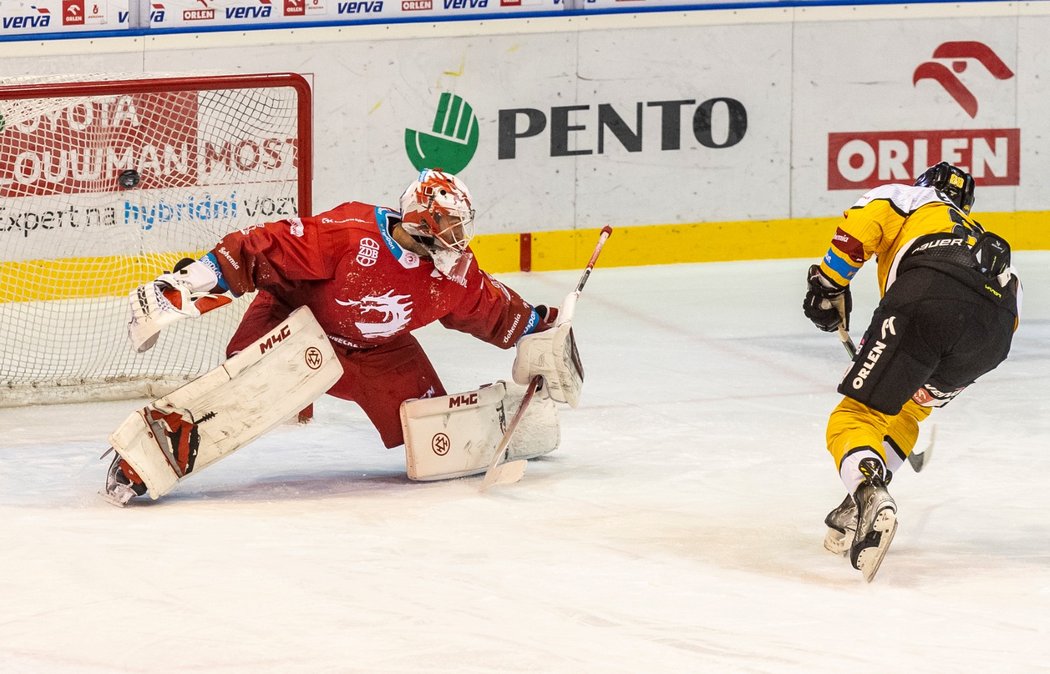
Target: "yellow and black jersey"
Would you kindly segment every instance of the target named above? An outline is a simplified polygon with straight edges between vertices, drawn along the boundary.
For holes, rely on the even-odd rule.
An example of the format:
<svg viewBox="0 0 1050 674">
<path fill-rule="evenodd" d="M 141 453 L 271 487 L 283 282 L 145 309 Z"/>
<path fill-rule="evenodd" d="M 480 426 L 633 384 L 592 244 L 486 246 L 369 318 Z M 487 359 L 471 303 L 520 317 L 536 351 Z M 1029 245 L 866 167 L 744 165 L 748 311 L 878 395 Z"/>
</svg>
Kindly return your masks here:
<svg viewBox="0 0 1050 674">
<path fill-rule="evenodd" d="M 862 265 L 874 255 L 877 260 L 878 283 L 881 297 L 892 282 L 898 259 L 918 237 L 931 234 L 948 233 L 965 237 L 969 246 L 983 230 L 979 224 L 932 188 L 897 184 L 876 187 L 864 194 L 851 208 L 844 212 L 845 221 L 837 230 L 830 247 L 820 265 L 821 271 L 831 280 L 842 287 L 848 285 Z"/>
</svg>

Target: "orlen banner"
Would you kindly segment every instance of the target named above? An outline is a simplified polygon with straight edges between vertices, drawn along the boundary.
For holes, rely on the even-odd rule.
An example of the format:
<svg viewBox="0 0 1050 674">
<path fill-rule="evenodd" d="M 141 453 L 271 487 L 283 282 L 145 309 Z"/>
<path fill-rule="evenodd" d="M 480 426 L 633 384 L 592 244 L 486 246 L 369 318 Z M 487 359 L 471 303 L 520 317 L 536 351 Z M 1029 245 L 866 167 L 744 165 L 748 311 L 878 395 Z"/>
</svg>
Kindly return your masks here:
<svg viewBox="0 0 1050 674">
<path fill-rule="evenodd" d="M 0 35 L 18 35 L 52 33 L 119 30 L 128 12 L 129 0 L 4 0 L 0 5 Z"/>
<path fill-rule="evenodd" d="M 849 53 L 849 58 L 827 58 L 823 50 L 796 51 L 797 72 L 813 71 L 814 76 L 796 77 L 794 202 L 804 210 L 796 215 L 822 214 L 834 208 L 845 209 L 868 188 L 891 182 L 912 182 L 927 166 L 946 160 L 972 173 L 978 186 L 976 210 L 1011 211 L 1035 207 L 1021 205 L 1019 188 L 1024 185 L 1043 191 L 1031 179 L 1043 173 L 1037 168 L 1047 153 L 1036 145 L 1045 134 L 1021 127 L 1024 116 L 1035 122 L 1034 109 L 1026 115 L 1019 106 L 1032 105 L 1036 99 L 1018 97 L 1024 77 L 1033 82 L 1042 68 L 1020 62 L 1017 19 L 987 17 L 972 19 L 856 23 L 800 24 L 796 29 L 804 44 L 823 44 L 829 52 Z"/>
<path fill-rule="evenodd" d="M 0 105 L 7 118 L 0 130 L 0 236 L 7 260 L 139 252 L 144 244 L 147 250 L 191 249 L 218 238 L 213 232 L 202 242 L 201 229 L 214 232 L 216 220 L 227 230 L 296 215 L 297 142 L 294 119 L 263 131 L 223 122 L 216 93 L 166 92 L 102 96 L 75 102 L 31 116 L 16 118 L 11 104 Z M 164 244 L 143 242 L 153 237 Z M 77 250 L 62 249 L 72 243 Z"/>
</svg>

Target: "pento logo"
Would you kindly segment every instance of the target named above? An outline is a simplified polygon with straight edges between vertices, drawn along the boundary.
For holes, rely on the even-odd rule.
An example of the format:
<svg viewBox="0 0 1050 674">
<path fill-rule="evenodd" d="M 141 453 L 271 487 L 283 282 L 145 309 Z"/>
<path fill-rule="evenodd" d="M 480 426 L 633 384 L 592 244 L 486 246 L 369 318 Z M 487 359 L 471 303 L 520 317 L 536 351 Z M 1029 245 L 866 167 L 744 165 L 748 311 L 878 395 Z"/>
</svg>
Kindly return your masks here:
<svg viewBox="0 0 1050 674">
<path fill-rule="evenodd" d="M 978 101 L 974 95 L 957 76 L 967 70 L 970 60 L 975 61 L 994 77 L 999 80 L 1009 80 L 1015 75 L 1006 64 L 985 44 L 973 41 L 944 42 L 933 51 L 933 59 L 950 60 L 950 68 L 944 64 L 936 61 L 927 61 L 917 67 L 913 75 L 913 85 L 917 86 L 921 80 L 933 80 L 940 84 L 971 118 L 975 118 L 978 111 Z"/>
<path fill-rule="evenodd" d="M 418 171 L 430 167 L 439 167 L 446 171 L 454 174 L 458 173 L 467 166 L 473 157 L 479 143 L 479 127 L 477 118 L 471 105 L 457 95 L 444 91 L 440 97 L 431 132 L 427 133 L 405 128 L 405 149 L 412 164 Z"/>
</svg>

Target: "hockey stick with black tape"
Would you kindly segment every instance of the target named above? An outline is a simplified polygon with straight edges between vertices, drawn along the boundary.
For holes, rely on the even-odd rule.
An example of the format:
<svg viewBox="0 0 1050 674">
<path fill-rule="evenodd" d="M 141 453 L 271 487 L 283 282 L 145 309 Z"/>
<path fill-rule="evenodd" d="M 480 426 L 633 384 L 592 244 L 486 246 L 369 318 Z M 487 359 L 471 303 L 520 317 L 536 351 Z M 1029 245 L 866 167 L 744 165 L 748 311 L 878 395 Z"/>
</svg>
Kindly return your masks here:
<svg viewBox="0 0 1050 674">
<path fill-rule="evenodd" d="M 542 378 L 538 375 L 532 378 L 518 409 L 509 423 L 485 473 L 480 490 L 484 493 L 489 487 L 499 484 L 511 484 L 520 480 L 525 472 L 526 460 L 505 461 L 511 437 L 535 394 L 542 385 Z M 612 227 L 607 225 L 601 229 L 598 241 L 574 291 L 567 295 L 559 311 L 556 321 L 556 326 L 571 320 L 579 297 L 596 263 L 602 249 L 612 232 Z"/>
<path fill-rule="evenodd" d="M 838 336 L 851 360 L 855 359 L 857 354 L 857 348 L 845 326 L 845 303 L 840 296 L 833 302 L 842 317 L 838 329 Z M 931 429 L 930 440 L 925 450 L 920 453 L 913 451 L 908 455 L 907 461 L 916 473 L 921 472 L 925 465 L 931 457 L 934 443 L 936 426 Z"/>
</svg>

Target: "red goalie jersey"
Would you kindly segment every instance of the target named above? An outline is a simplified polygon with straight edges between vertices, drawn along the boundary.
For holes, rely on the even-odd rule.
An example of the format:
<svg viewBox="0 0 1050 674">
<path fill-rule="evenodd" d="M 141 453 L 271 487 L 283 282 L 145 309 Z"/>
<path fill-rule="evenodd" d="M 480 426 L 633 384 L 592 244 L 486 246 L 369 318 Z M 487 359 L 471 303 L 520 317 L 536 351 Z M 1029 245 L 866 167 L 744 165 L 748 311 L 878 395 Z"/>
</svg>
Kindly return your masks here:
<svg viewBox="0 0 1050 674">
<path fill-rule="evenodd" d="M 374 423 L 388 448 L 403 444 L 399 415 L 399 404 L 406 399 L 442 395 L 446 393 L 430 361 L 411 332 L 435 321 L 506 349 L 542 324 L 540 314 L 516 293 L 480 270 L 473 256 L 460 282 L 439 273 L 431 260 L 402 248 L 391 235 L 391 228 L 400 221 L 397 211 L 352 201 L 314 217 L 273 222 L 228 234 L 202 261 L 216 269 L 221 288 L 237 295 L 255 290 L 259 291 L 227 349 L 232 355 L 284 320 L 293 309 L 308 306 L 335 346 L 345 373 L 329 394 L 358 403 Z"/>
</svg>

